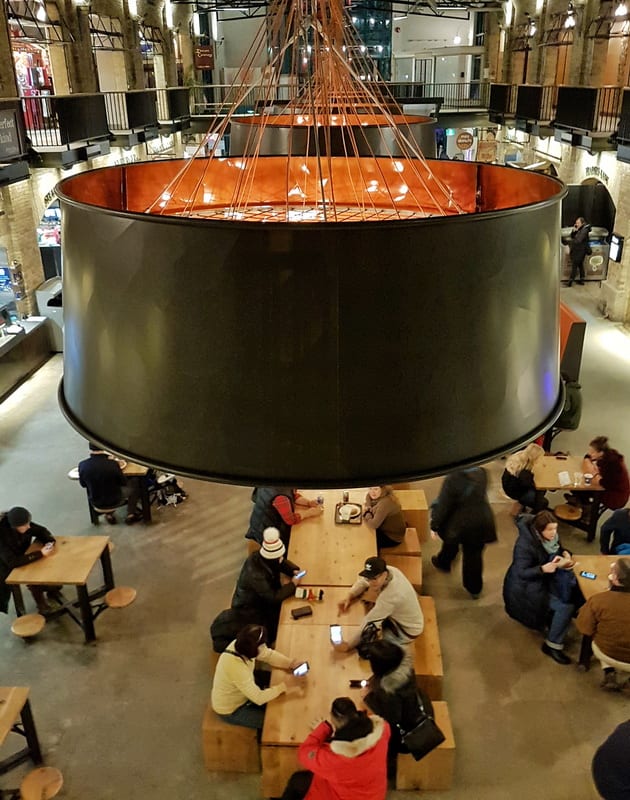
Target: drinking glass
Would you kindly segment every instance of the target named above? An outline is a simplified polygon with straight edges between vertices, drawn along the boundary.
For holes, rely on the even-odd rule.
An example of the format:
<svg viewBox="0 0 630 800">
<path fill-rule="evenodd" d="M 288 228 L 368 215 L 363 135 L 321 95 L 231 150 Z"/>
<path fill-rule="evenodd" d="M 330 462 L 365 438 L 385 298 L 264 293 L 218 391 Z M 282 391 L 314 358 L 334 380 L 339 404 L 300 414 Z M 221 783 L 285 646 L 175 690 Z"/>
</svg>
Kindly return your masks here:
<svg viewBox="0 0 630 800">
<path fill-rule="evenodd" d="M 574 472 L 574 486 L 578 486 L 582 484 L 583 478 L 583 473 L 581 472 Z"/>
</svg>

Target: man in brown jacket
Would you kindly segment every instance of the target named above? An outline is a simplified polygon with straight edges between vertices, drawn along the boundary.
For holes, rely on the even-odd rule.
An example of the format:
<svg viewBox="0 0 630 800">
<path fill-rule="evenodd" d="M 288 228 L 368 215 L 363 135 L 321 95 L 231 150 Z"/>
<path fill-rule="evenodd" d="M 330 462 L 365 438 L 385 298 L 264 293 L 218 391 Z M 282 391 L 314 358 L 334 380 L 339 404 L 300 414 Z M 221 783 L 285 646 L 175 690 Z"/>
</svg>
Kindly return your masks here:
<svg viewBox="0 0 630 800">
<path fill-rule="evenodd" d="M 630 668 L 630 558 L 619 559 L 611 565 L 609 577 L 610 589 L 592 596 L 580 610 L 576 623 L 580 632 L 593 638 L 594 654 L 599 657 L 604 673 L 601 687 L 608 691 L 619 691 L 630 692 L 630 680 L 626 680 L 623 686 L 617 683 L 615 668 L 611 661 L 622 662 Z"/>
</svg>

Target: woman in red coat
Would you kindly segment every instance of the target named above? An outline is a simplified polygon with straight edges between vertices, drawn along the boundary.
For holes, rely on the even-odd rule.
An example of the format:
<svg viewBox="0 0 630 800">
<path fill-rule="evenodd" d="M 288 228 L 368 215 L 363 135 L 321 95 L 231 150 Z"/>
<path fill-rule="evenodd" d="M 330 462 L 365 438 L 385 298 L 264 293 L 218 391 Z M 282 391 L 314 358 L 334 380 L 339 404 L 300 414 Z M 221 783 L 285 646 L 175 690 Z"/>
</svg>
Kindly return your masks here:
<svg viewBox="0 0 630 800">
<path fill-rule="evenodd" d="M 387 792 L 387 754 L 390 730 L 387 722 L 378 716 L 368 716 L 364 711 L 358 711 L 353 701 L 346 697 L 339 697 L 333 702 L 331 710 L 331 721 L 322 721 L 309 735 L 298 750 L 299 761 L 308 771 L 296 772 L 290 779 L 281 800 L 384 800 Z"/>
</svg>

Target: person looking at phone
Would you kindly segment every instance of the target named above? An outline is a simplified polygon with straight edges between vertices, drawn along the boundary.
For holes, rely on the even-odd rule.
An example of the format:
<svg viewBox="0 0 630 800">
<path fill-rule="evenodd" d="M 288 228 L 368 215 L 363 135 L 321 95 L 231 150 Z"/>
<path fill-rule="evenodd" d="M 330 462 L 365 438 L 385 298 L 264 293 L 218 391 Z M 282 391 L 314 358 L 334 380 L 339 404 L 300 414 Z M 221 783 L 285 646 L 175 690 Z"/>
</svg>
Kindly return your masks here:
<svg viewBox="0 0 630 800">
<path fill-rule="evenodd" d="M 573 561 L 571 553 L 563 547 L 558 537 L 558 522 L 551 511 L 542 511 L 535 515 L 522 515 L 517 519 L 518 535 L 514 548 L 512 562 L 505 577 L 503 588 L 503 597 L 507 614 L 525 626 L 542 632 L 546 630 L 546 637 L 542 645 L 542 652 L 559 664 L 568 665 L 572 660 L 563 652 L 564 640 L 572 619 L 578 599 L 575 576 L 572 571 Z M 551 620 L 547 629 L 547 620 L 551 613 Z"/>
<path fill-rule="evenodd" d="M 276 528 L 284 545 L 288 547 L 292 527 L 307 518 L 322 515 L 324 506 L 318 504 L 317 500 L 310 500 L 302 496 L 297 489 L 286 489 L 278 487 L 256 487 L 252 494 L 253 507 L 247 532 L 245 538 L 262 543 L 264 530 L 269 527 Z"/>
<path fill-rule="evenodd" d="M 251 620 L 265 625 L 271 642 L 275 641 L 281 604 L 285 598 L 293 596 L 301 579 L 297 577 L 301 568 L 284 557 L 287 551 L 277 528 L 266 528 L 263 534 L 263 541 L 260 550 L 251 554 L 244 563 L 237 581 L 230 608 L 251 613 Z"/>
<path fill-rule="evenodd" d="M 48 529 L 32 521 L 31 513 L 25 508 L 16 506 L 0 514 L 0 611 L 7 613 L 11 591 L 5 580 L 13 569 L 49 556 L 54 552 L 55 538 Z M 58 602 L 63 602 L 58 585 L 44 586 L 27 585 L 33 597 L 39 613 L 45 613 L 51 610 L 48 599 Z M 43 548 L 30 553 L 26 553 L 33 541 L 41 543 Z"/>
<path fill-rule="evenodd" d="M 570 251 L 571 271 L 568 286 L 572 286 L 574 280 L 579 276 L 577 283 L 583 286 L 584 282 L 584 260 L 586 256 L 590 251 L 589 242 L 589 235 L 591 227 L 583 217 L 578 217 L 575 222 L 570 234 L 571 240 L 569 245 Z"/>
<path fill-rule="evenodd" d="M 382 629 L 384 636 L 404 646 L 410 644 L 424 629 L 424 620 L 416 592 L 410 582 L 400 570 L 387 564 L 383 558 L 377 556 L 367 559 L 357 581 L 350 589 L 348 596 L 338 605 L 338 613 L 345 613 L 352 604 L 360 599 L 370 607 L 357 634 L 348 642 L 343 641 L 334 647 L 343 652 L 351 650 L 359 645 L 363 630 L 371 623 Z"/>
<path fill-rule="evenodd" d="M 281 800 L 359 800 L 384 800 L 387 793 L 387 753 L 390 730 L 388 723 L 380 717 L 358 710 L 354 702 L 348 697 L 338 697 L 333 701 L 329 720 L 320 721 L 298 749 L 298 761 L 307 769 L 292 774 Z"/>
<path fill-rule="evenodd" d="M 376 531 L 378 549 L 396 546 L 403 542 L 406 530 L 406 525 L 400 504 L 391 486 L 387 485 L 370 487 L 366 495 L 363 515 L 363 519 L 366 525 Z"/>
<path fill-rule="evenodd" d="M 592 595 L 580 610 L 576 622 L 577 628 L 583 634 L 593 638 L 593 653 L 600 661 L 603 671 L 601 688 L 607 691 L 630 693 L 630 678 L 622 684 L 618 684 L 615 666 L 619 666 L 619 661 L 624 671 L 630 672 L 630 558 L 620 558 L 611 565 L 608 575 L 610 590 Z"/>
<path fill-rule="evenodd" d="M 256 661 L 266 663 L 273 667 L 285 670 L 290 673 L 303 662 L 299 660 L 293 660 L 267 646 L 267 632 L 264 626 L 256 625 L 248 625 L 240 631 L 236 638 L 219 657 L 212 685 L 211 702 L 213 710 L 228 723 L 261 730 L 264 720 L 265 704 L 298 685 L 299 677 L 290 674 L 280 683 L 268 688 L 263 688 L 256 683 L 254 670 Z"/>
</svg>

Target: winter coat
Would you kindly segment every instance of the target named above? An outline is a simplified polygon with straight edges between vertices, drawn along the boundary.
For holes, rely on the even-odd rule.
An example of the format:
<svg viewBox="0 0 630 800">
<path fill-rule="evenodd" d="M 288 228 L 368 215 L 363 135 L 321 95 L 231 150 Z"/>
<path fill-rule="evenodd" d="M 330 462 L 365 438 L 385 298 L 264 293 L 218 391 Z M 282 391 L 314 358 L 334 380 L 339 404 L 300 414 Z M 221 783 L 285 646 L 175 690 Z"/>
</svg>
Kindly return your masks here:
<svg viewBox="0 0 630 800">
<path fill-rule="evenodd" d="M 275 487 L 256 487 L 251 495 L 254 505 L 250 518 L 249 527 L 245 537 L 256 541 L 261 545 L 263 540 L 263 531 L 268 527 L 275 527 L 280 532 L 280 537 L 284 543 L 288 543 L 292 525 L 287 524 L 273 505 L 274 499 L 280 495 L 285 496 L 289 501 L 294 511 L 294 499 L 295 493 L 293 489 L 286 489 Z"/>
<path fill-rule="evenodd" d="M 368 718 L 372 723 L 372 731 L 348 740 L 344 737 L 350 733 L 346 728 L 337 731 L 331 741 L 331 727 L 326 721 L 319 724 L 299 747 L 298 758 L 303 767 L 315 774 L 304 800 L 385 800 L 387 789 L 387 753 L 390 729 L 386 721 L 376 715 Z"/>
<path fill-rule="evenodd" d="M 589 245 L 589 234 L 592 227 L 587 223 L 577 230 L 573 229 L 571 232 L 571 241 L 569 245 L 570 249 L 570 257 L 573 264 L 581 265 L 590 248 Z"/>
<path fill-rule="evenodd" d="M 34 539 L 43 544 L 55 542 L 55 538 L 46 528 L 33 522 L 30 523 L 30 528 L 26 533 L 22 534 L 14 530 L 9 523 L 7 514 L 5 512 L 0 515 L 0 612 L 7 613 L 11 592 L 10 587 L 4 582 L 14 568 L 26 565 L 42 558 L 41 552 L 37 551 L 27 554 L 26 552 Z"/>
<path fill-rule="evenodd" d="M 484 469 L 477 467 L 470 469 L 459 470 L 448 475 L 443 482 L 438 499 L 431 505 L 431 529 L 437 532 L 444 541 L 455 542 L 463 545 L 472 544 L 484 544 L 496 541 L 496 529 L 494 517 L 486 495 L 487 477 Z"/>
<path fill-rule="evenodd" d="M 296 587 L 292 581 L 282 586 L 280 580 L 280 573 L 292 577 L 299 567 L 286 559 L 280 563 L 276 560 L 271 560 L 263 558 L 258 551 L 249 556 L 243 565 L 236 584 L 231 604 L 232 609 L 248 609 L 252 611 L 252 623 L 257 623 L 262 618 L 269 634 L 269 641 L 274 641 L 282 600 L 294 595 Z"/>
<path fill-rule="evenodd" d="M 430 699 L 417 687 L 413 667 L 413 659 L 409 652 L 405 650 L 405 655 L 400 665 L 394 670 L 384 675 L 379 679 L 375 677 L 371 679 L 368 693 L 364 699 L 366 706 L 374 713 L 382 717 L 389 723 L 391 730 L 390 751 L 397 752 L 408 752 L 406 746 L 402 743 L 397 726 L 401 726 L 402 730 L 406 732 L 415 727 L 421 715 L 420 705 L 418 701 L 418 694 L 420 694 L 424 712 L 433 716 L 433 707 Z"/>
<path fill-rule="evenodd" d="M 402 543 L 404 539 L 406 530 L 406 524 L 400 504 L 391 494 L 383 495 L 375 500 L 371 498 L 368 491 L 365 500 L 365 507 L 363 518 L 366 525 L 387 537 L 394 542 Z"/>
<path fill-rule="evenodd" d="M 535 484 L 533 472 L 527 469 L 521 470 L 517 477 L 505 469 L 502 475 L 502 488 L 506 495 L 512 499 L 520 502 L 525 495 L 533 489 L 535 490 Z"/>
<path fill-rule="evenodd" d="M 80 462 L 78 467 L 80 485 L 86 489 L 90 502 L 94 507 L 103 509 L 114 508 L 122 502 L 122 488 L 127 482 L 118 462 L 111 458 L 105 453 L 94 453 L 88 458 Z"/>
<path fill-rule="evenodd" d="M 541 572 L 541 566 L 549 561 L 549 557 L 532 525 L 534 516 L 525 514 L 517 517 L 518 536 L 514 548 L 512 562 L 505 577 L 503 588 L 503 597 L 507 614 L 527 627 L 542 631 L 546 623 L 549 610 L 549 597 L 552 574 Z M 564 549 L 561 543 L 559 550 L 560 554 Z"/>
</svg>

